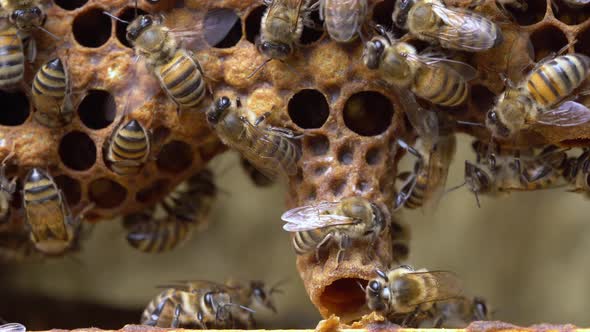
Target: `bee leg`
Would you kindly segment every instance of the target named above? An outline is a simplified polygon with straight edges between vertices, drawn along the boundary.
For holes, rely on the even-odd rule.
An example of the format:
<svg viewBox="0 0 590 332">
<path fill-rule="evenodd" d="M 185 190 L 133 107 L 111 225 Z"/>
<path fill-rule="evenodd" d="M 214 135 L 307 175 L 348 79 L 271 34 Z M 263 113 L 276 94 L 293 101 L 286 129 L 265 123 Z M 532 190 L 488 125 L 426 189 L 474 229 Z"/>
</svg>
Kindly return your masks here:
<svg viewBox="0 0 590 332">
<path fill-rule="evenodd" d="M 144 325 L 155 326 L 157 326 L 160 317 L 167 303 L 170 301 L 169 298 L 165 298 L 164 300 L 160 301 L 160 302 L 156 308 L 151 314 L 149 320 L 144 323 Z"/>
<path fill-rule="evenodd" d="M 177 328 L 179 325 L 180 320 L 180 316 L 182 312 L 182 308 L 180 302 L 176 307 L 174 313 L 173 319 L 171 325 L 172 328 Z"/>
<path fill-rule="evenodd" d="M 412 324 L 415 323 L 415 319 L 417 318 L 419 312 L 419 308 L 417 306 L 413 311 L 407 314 L 407 315 L 402 322 L 401 326 L 404 327 L 409 327 L 411 323 Z"/>
<path fill-rule="evenodd" d="M 197 315 L 197 323 L 203 330 L 207 329 L 207 327 L 204 322 L 204 318 L 202 312 L 200 311 L 198 311 L 196 317 Z"/>
<path fill-rule="evenodd" d="M 350 248 L 352 244 L 352 242 L 351 238 L 347 235 L 342 235 L 339 244 L 339 250 L 337 254 L 337 261 L 339 265 L 343 260 L 344 258 L 344 254 L 346 250 L 346 249 Z"/>
<path fill-rule="evenodd" d="M 317 245 L 316 247 L 315 254 L 316 261 L 319 262 L 320 260 L 319 253 L 321 248 L 328 244 L 334 237 L 333 233 L 328 233 Z"/>
<path fill-rule="evenodd" d="M 255 120 L 254 125 L 255 126 L 257 127 L 260 123 L 264 122 L 271 114 L 270 112 L 266 112 L 260 116 Z"/>
<path fill-rule="evenodd" d="M 290 139 L 299 139 L 305 136 L 305 134 L 297 134 L 293 131 L 289 129 L 271 126 L 270 125 L 267 129 L 280 135 Z"/>
</svg>

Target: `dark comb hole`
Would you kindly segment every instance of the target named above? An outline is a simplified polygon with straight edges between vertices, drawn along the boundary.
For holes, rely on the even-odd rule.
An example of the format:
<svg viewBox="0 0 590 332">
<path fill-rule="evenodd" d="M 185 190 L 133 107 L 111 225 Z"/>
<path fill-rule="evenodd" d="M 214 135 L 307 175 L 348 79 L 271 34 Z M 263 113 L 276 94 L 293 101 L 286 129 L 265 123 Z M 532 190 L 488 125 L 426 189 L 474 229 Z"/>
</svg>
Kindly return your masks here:
<svg viewBox="0 0 590 332">
<path fill-rule="evenodd" d="M 208 11 L 204 20 L 205 32 L 204 37 L 208 44 L 216 48 L 229 48 L 234 46 L 239 42 L 242 37 L 241 19 L 233 10 L 225 8 L 221 8 Z"/>
<path fill-rule="evenodd" d="M 528 6 L 527 10 L 524 11 L 512 6 L 506 6 L 506 8 L 519 25 L 524 26 L 531 25 L 541 21 L 544 17 L 547 10 L 547 0 L 528 0 L 524 2 L 526 2 Z"/>
<path fill-rule="evenodd" d="M 346 187 L 346 180 L 344 179 L 333 179 L 330 184 L 330 188 L 334 196 L 340 196 L 344 191 Z"/>
<path fill-rule="evenodd" d="M 165 179 L 159 179 L 154 182 L 149 186 L 141 190 L 136 193 L 136 201 L 143 203 L 156 203 L 168 190 L 170 185 L 170 181 Z"/>
<path fill-rule="evenodd" d="M 266 10 L 267 6 L 259 6 L 254 9 L 250 12 L 246 18 L 245 27 L 246 39 L 250 42 L 254 44 L 256 41 L 256 39 L 260 32 L 260 28 L 261 20 Z"/>
<path fill-rule="evenodd" d="M 76 205 L 81 201 L 82 191 L 80 182 L 66 175 L 60 175 L 54 178 L 54 179 L 58 187 L 61 189 L 65 196 L 68 206 L 71 207 Z"/>
<path fill-rule="evenodd" d="M 367 284 L 367 280 L 355 278 L 345 278 L 336 280 L 326 287 L 320 297 L 321 306 L 325 308 L 329 312 L 342 318 L 348 321 L 358 318 L 362 315 L 363 308 L 366 304 L 365 295 L 359 284 L 364 288 Z"/>
<path fill-rule="evenodd" d="M 575 45 L 575 51 L 584 54 L 588 56 L 590 56 L 590 28 L 587 27 L 587 28 L 580 32 L 577 36 L 577 41 L 578 41 Z"/>
<path fill-rule="evenodd" d="M 149 13 L 139 8 L 131 7 L 127 7 L 116 17 L 127 22 L 133 21 L 136 17 L 136 16 L 148 14 Z M 129 48 L 132 48 L 132 46 L 129 42 L 126 37 L 126 30 L 129 24 L 119 21 L 115 21 L 116 36 L 120 43 Z"/>
<path fill-rule="evenodd" d="M 347 165 L 353 164 L 352 163 L 354 159 L 354 150 L 351 146 L 346 145 L 342 146 L 338 151 L 337 156 L 338 161 L 342 164 Z"/>
<path fill-rule="evenodd" d="M 300 39 L 300 43 L 304 45 L 308 45 L 320 40 L 324 33 L 323 29 L 322 31 L 323 24 L 319 17 L 319 11 L 313 11 L 309 16 L 310 21 L 314 23 L 313 27 L 304 26 Z"/>
<path fill-rule="evenodd" d="M 358 191 L 364 192 L 368 191 L 370 189 L 370 185 L 367 181 L 361 180 L 359 180 L 356 186 Z"/>
<path fill-rule="evenodd" d="M 306 148 L 310 151 L 313 156 L 320 156 L 324 155 L 328 152 L 330 145 L 329 141 L 327 137 L 323 135 L 316 135 L 312 136 L 308 136 L 304 137 L 304 141 Z"/>
<path fill-rule="evenodd" d="M 381 150 L 377 147 L 371 147 L 367 152 L 365 156 L 365 160 L 367 164 L 371 165 L 375 165 L 379 163 L 381 158 L 380 151 Z"/>
<path fill-rule="evenodd" d="M 127 189 L 117 182 L 107 178 L 101 178 L 91 182 L 88 189 L 89 199 L 96 204 L 97 208 L 110 209 L 120 206 L 125 201 L 127 194 Z"/>
<path fill-rule="evenodd" d="M 1 102 L 3 111 L 0 112 L 0 125 L 9 126 L 17 126 L 23 124 L 29 116 L 30 109 L 29 108 L 29 102 L 25 94 L 21 91 L 14 92 L 10 92 L 0 91 L 0 102 Z"/>
<path fill-rule="evenodd" d="M 389 31 L 393 32 L 395 37 L 399 37 L 404 33 L 399 29 L 393 25 L 392 14 L 394 10 L 395 0 L 385 0 L 376 4 L 373 9 L 372 19 L 374 23 L 380 25 L 384 27 Z"/>
<path fill-rule="evenodd" d="M 106 43 L 111 36 L 112 24 L 112 19 L 103 13 L 104 10 L 100 8 L 93 8 L 77 15 L 74 20 L 72 28 L 75 39 L 81 45 L 85 47 L 96 48 Z"/>
<path fill-rule="evenodd" d="M 59 147 L 59 154 L 64 165 L 71 169 L 79 171 L 87 170 L 93 166 L 96 160 L 96 148 L 93 140 L 85 133 L 78 131 L 73 131 L 62 137 Z"/>
<path fill-rule="evenodd" d="M 364 136 L 371 136 L 378 135 L 384 132 L 391 124 L 394 111 L 391 101 L 386 97 L 378 92 L 370 91 L 364 91 L 352 95 L 346 102 L 344 109 L 343 116 L 345 124 L 349 129 L 358 134 Z"/>
<path fill-rule="evenodd" d="M 535 61 L 538 61 L 553 53 L 557 54 L 562 48 L 568 44 L 567 38 L 563 32 L 558 28 L 554 26 L 550 25 L 536 30 L 532 33 L 530 38 L 533 46 L 535 57 Z"/>
<path fill-rule="evenodd" d="M 176 140 L 164 145 L 157 158 L 157 165 L 160 170 L 171 173 L 179 173 L 189 168 L 193 161 L 193 154 L 190 145 L 184 142 Z"/>
<path fill-rule="evenodd" d="M 84 6 L 88 1 L 89 0 L 54 0 L 55 4 L 60 7 L 66 10 L 74 10 L 77 8 Z"/>
<path fill-rule="evenodd" d="M 89 90 L 87 94 L 79 105 L 78 110 L 79 116 L 84 125 L 90 129 L 101 129 L 110 125 L 114 120 L 116 113 L 116 105 L 114 97 L 109 92 L 102 90 Z"/>
<path fill-rule="evenodd" d="M 312 186 L 308 191 L 307 196 L 306 196 L 308 201 L 315 201 L 317 197 L 317 195 L 316 188 Z"/>
<path fill-rule="evenodd" d="M 305 89 L 296 93 L 289 101 L 288 108 L 288 112 L 291 119 L 296 125 L 303 129 L 318 128 L 322 127 L 329 115 L 329 105 L 324 95 L 319 91 L 311 89 Z"/>
<path fill-rule="evenodd" d="M 580 24 L 587 20 L 590 16 L 590 9 L 588 6 L 584 6 L 576 8 L 569 7 L 563 0 L 552 0 L 557 7 L 557 12 L 554 8 L 554 14 L 556 18 L 566 24 L 571 25 L 575 25 Z"/>
<path fill-rule="evenodd" d="M 486 87 L 482 85 L 474 85 L 471 89 L 471 100 L 473 104 L 479 112 L 486 112 L 493 106 L 496 97 L 493 92 L 492 92 Z"/>
<path fill-rule="evenodd" d="M 328 166 L 326 165 L 319 165 L 321 166 L 317 166 L 314 170 L 314 175 L 317 176 L 322 176 L 328 170 Z"/>
<path fill-rule="evenodd" d="M 160 126 L 153 130 L 152 139 L 152 141 L 153 145 L 157 145 L 162 143 L 168 138 L 171 133 L 170 129 L 164 126 Z"/>
</svg>

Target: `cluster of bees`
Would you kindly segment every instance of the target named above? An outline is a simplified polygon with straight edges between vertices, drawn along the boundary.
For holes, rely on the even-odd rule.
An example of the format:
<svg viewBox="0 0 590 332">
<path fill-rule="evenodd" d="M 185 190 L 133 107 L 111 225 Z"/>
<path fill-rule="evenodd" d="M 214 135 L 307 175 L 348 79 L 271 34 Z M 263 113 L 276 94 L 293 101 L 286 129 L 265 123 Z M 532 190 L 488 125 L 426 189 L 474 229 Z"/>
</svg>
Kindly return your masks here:
<svg viewBox="0 0 590 332">
<path fill-rule="evenodd" d="M 469 81 L 477 76 L 477 71 L 469 65 L 448 56 L 447 52 L 484 52 L 503 43 L 501 27 L 476 11 L 481 1 L 474 0 L 470 9 L 448 7 L 440 0 L 398 0 L 392 15 L 393 24 L 408 33 L 399 39 L 384 26 L 371 26 L 375 36 L 366 39 L 367 0 L 262 0 L 267 7 L 263 16 L 257 45 L 259 52 L 267 58 L 250 76 L 256 75 L 270 60 L 288 62 L 297 50 L 304 26 L 314 26 L 309 14 L 317 10 L 331 39 L 340 43 L 349 43 L 361 36 L 366 41 L 361 61 L 400 96 L 418 139 L 413 145 L 399 138 L 396 144 L 417 158 L 413 170 L 401 173 L 402 184 L 391 207 L 394 211 L 403 207 L 413 209 L 438 201 L 444 189 L 456 142 L 453 132 L 456 125 L 475 125 L 487 128 L 493 139 L 506 140 L 537 124 L 565 127 L 580 125 L 590 120 L 590 109 L 575 101 L 574 91 L 584 82 L 590 71 L 590 58 L 582 54 L 552 55 L 536 64 L 521 82 L 514 84 L 506 79 L 506 88 L 486 115 L 484 124 L 452 122 L 439 106 L 454 107 L 465 103 L 469 94 Z M 207 77 L 192 51 L 183 46 L 182 38 L 196 38 L 198 33 L 168 29 L 159 16 L 137 15 L 131 22 L 106 14 L 127 24 L 127 41 L 180 111 L 200 111 L 224 143 L 241 154 L 256 183 L 264 185 L 277 178 L 295 176 L 301 151 L 298 139 L 304 135 L 268 123 L 269 112 L 250 122 L 239 98 L 220 97 L 207 106 Z M 419 270 L 404 265 L 376 271 L 376 276 L 363 287 L 369 308 L 407 326 L 426 324 L 439 327 L 489 318 L 484 300 L 465 296 L 459 281 L 452 272 Z M 278 289 L 257 281 L 243 284 L 235 282 L 182 281 L 169 286 L 150 302 L 140 319 L 143 324 L 158 326 L 193 326 L 205 328 L 253 327 L 252 305 L 275 310 L 271 297 Z M 465 162 L 465 184 L 475 195 L 545 188 L 558 184 L 560 178 L 565 178 L 578 190 L 589 190 L 590 151 L 586 150 L 579 158 L 569 158 L 565 149 L 552 146 L 541 149 L 505 149 L 500 144 L 477 141 L 474 145 L 477 160 Z M 313 255 L 321 262 L 321 251 L 333 245 L 338 246 L 337 263 L 343 262 L 354 242 L 364 242 L 369 249 L 392 224 L 381 208 L 366 198 L 354 196 L 335 202 L 325 201 L 292 209 L 283 214 L 284 230 L 294 233 L 292 244 L 298 255 Z M 190 232 L 205 219 L 217 191 L 210 171 L 204 170 L 175 188 L 163 201 L 152 208 L 123 218 L 130 244 L 141 251 L 158 252 L 170 250 L 189 237 Z M 6 246 L 4 256 L 13 258 L 23 254 L 61 255 L 77 247 L 82 216 L 72 217 L 63 194 L 49 173 L 34 167 L 23 180 L 22 195 L 28 238 L 17 246 Z M 7 12 L 0 34 L 0 88 L 8 89 L 23 79 L 25 58 L 33 61 L 37 50 L 29 31 L 42 28 L 46 17 L 39 2 L 34 0 L 1 0 L 2 10 Z M 67 67 L 62 59 L 56 57 L 39 68 L 31 88 L 35 120 L 47 127 L 61 127 L 69 123 L 74 115 Z M 136 120 L 125 121 L 123 116 L 105 147 L 106 160 L 112 171 L 121 176 L 137 174 L 151 154 L 149 130 Z M 7 220 L 17 180 L 7 178 L 3 170 L 10 154 L 0 168 L 0 222 Z M 526 2 L 518 0 L 498 1 L 502 8 L 526 9 Z M 420 52 L 408 41 L 410 37 L 424 41 L 432 46 Z M 214 28 L 227 32 L 234 23 L 220 20 Z M 568 0 L 568 4 L 583 6 L 585 1 Z M 14 331 L 13 327 L 2 326 L 1 332 Z M 164 210 L 163 217 L 156 217 L 156 210 Z"/>
</svg>

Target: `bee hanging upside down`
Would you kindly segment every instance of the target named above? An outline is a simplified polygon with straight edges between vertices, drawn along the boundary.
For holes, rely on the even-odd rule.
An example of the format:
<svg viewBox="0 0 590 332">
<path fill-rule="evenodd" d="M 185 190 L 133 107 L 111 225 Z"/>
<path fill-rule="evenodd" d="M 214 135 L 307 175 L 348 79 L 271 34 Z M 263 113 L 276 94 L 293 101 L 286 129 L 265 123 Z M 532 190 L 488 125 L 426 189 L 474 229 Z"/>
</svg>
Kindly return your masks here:
<svg viewBox="0 0 590 332">
<path fill-rule="evenodd" d="M 315 251 L 316 258 L 319 262 L 319 250 L 331 243 L 338 244 L 337 263 L 344 261 L 344 253 L 352 244 L 352 240 L 364 240 L 372 245 L 386 228 L 386 222 L 382 211 L 377 205 L 361 197 L 349 197 L 336 202 L 321 202 L 316 204 L 294 208 L 284 213 L 280 218 L 286 223 L 282 229 L 291 232 L 295 232 L 292 242 L 296 253 L 300 255 Z"/>
</svg>

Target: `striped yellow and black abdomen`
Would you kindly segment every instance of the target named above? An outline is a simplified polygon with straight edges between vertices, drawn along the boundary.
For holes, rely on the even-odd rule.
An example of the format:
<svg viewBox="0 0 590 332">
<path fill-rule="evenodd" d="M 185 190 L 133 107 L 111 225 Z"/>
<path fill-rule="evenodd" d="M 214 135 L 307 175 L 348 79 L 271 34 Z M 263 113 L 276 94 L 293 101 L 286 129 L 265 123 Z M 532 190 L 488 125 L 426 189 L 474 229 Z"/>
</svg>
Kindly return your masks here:
<svg viewBox="0 0 590 332">
<path fill-rule="evenodd" d="M 110 142 L 107 158 L 111 164 L 111 168 L 116 174 L 125 175 L 137 174 L 142 166 L 146 162 L 150 152 L 150 148 L 149 137 L 147 132 L 137 120 L 131 120 L 126 124 L 117 128 Z"/>
<path fill-rule="evenodd" d="M 532 71 L 526 81 L 526 87 L 532 99 L 539 105 L 546 107 L 550 107 L 556 104 L 571 93 L 574 90 L 581 85 L 589 73 L 590 63 L 590 58 L 582 54 L 575 53 L 557 57 L 544 63 Z"/>
<path fill-rule="evenodd" d="M 42 242 L 46 240 L 70 241 L 70 235 L 67 229 L 64 202 L 60 191 L 51 177 L 40 169 L 34 168 L 29 173 L 25 179 L 23 191 L 23 201 L 25 209 L 27 222 L 29 225 L 35 242 Z"/>
<path fill-rule="evenodd" d="M 315 250 L 318 244 L 322 241 L 324 237 L 328 234 L 325 228 L 321 229 L 317 229 L 305 231 L 297 232 L 294 235 L 292 239 L 292 243 L 295 251 L 297 255 L 302 255 L 306 254 Z"/>
<path fill-rule="evenodd" d="M 162 327 L 169 327 L 172 319 L 174 308 L 178 301 L 176 294 L 177 292 L 173 289 L 166 289 L 150 301 L 143 312 L 141 316 L 141 324 L 147 324 L 153 317 L 152 316 L 160 304 L 164 302 L 164 301 L 168 301 L 164 309 L 160 314 L 157 320 L 157 326 Z"/>
<path fill-rule="evenodd" d="M 181 109 L 193 108 L 199 105 L 205 96 L 206 92 L 206 85 L 200 65 L 196 61 L 186 50 L 179 49 L 171 60 L 167 63 L 157 68 L 156 72 L 164 89 L 174 101 L 178 104 Z"/>
<path fill-rule="evenodd" d="M 71 121 L 73 116 L 73 111 L 70 105 L 66 101 L 68 90 L 68 80 L 65 68 L 62 62 L 59 58 L 55 58 L 44 64 L 37 72 L 34 78 L 32 86 L 32 96 L 33 103 L 37 111 L 34 114 L 35 119 L 45 126 L 52 127 L 59 127 L 65 125 Z"/>
<path fill-rule="evenodd" d="M 129 231 L 127 235 L 127 242 L 133 247 L 143 252 L 150 253 L 160 253 L 172 250 L 189 237 L 192 225 L 188 223 L 176 220 L 173 218 L 167 218 L 163 219 L 158 219 L 134 225 Z"/>
<path fill-rule="evenodd" d="M 20 82 L 23 77 L 24 71 L 24 63 L 25 57 L 24 57 L 22 40 L 20 38 L 17 34 L 17 30 L 13 28 L 10 28 L 0 31 L 0 88 L 12 87 L 16 84 Z"/>
<path fill-rule="evenodd" d="M 503 40 L 503 36 L 498 26 L 490 20 L 482 16 L 471 13 L 467 13 L 463 16 L 464 24 L 470 29 L 464 30 L 459 27 L 447 25 L 440 26 L 440 34 L 446 36 L 454 36 L 454 38 L 447 37 L 447 39 L 440 41 L 441 45 L 446 48 L 461 50 L 472 52 L 477 51 L 484 51 L 492 48 L 500 44 Z"/>
<path fill-rule="evenodd" d="M 266 154 L 269 157 L 276 158 L 286 174 L 291 176 L 297 174 L 297 162 L 300 157 L 300 151 L 298 146 L 289 138 L 280 135 L 275 133 L 268 132 L 275 144 L 269 144 Z"/>
<path fill-rule="evenodd" d="M 403 207 L 410 209 L 416 209 L 424 205 L 425 193 L 426 192 L 429 179 L 428 178 L 428 173 L 425 171 L 421 171 L 417 176 L 415 185 L 409 197 L 405 203 Z"/>
<path fill-rule="evenodd" d="M 469 88 L 464 78 L 457 72 L 447 65 L 438 63 L 440 64 L 430 65 L 423 64 L 418 68 L 412 89 L 412 91 L 420 97 L 438 105 L 449 106 L 456 106 L 465 102 L 469 93 Z"/>
</svg>

